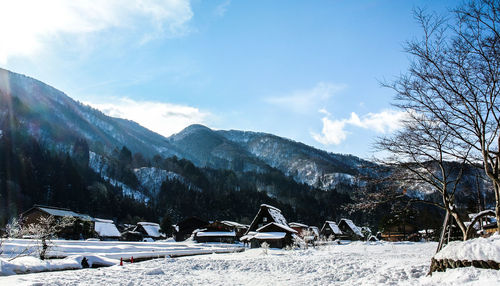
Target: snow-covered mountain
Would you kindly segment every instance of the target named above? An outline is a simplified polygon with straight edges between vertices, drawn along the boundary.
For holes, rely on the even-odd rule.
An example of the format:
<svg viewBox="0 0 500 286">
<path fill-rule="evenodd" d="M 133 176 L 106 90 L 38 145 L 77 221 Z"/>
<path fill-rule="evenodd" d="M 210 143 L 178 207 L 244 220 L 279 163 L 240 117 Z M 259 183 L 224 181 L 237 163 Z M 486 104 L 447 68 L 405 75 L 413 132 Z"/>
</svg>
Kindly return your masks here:
<svg viewBox="0 0 500 286">
<path fill-rule="evenodd" d="M 270 134 L 254 132 L 231 130 L 227 131 L 221 130 L 216 131 L 201 125 L 191 125 L 179 133 L 169 137 L 169 143 L 182 153 L 189 154 L 187 158 L 199 165 L 215 168 L 225 168 L 240 171 L 251 171 L 264 172 L 270 167 L 278 169 L 288 176 L 292 176 L 296 181 L 326 189 L 330 188 L 341 182 L 349 184 L 353 182 L 354 176 L 361 172 L 364 166 L 370 163 L 354 156 L 329 153 L 298 142 Z"/>
<path fill-rule="evenodd" d="M 79 138 L 85 138 L 93 151 L 101 152 L 110 152 L 114 149 L 126 146 L 134 152 L 142 152 L 146 156 L 152 156 L 156 154 L 161 154 L 165 156 L 177 155 L 174 148 L 170 146 L 164 137 L 147 129 L 132 121 L 107 116 L 99 111 L 74 100 L 62 92 L 52 87 L 32 78 L 5 70 L 0 68 L 0 123 L 11 124 L 13 120 L 41 141 L 51 147 L 66 150 Z"/>
<path fill-rule="evenodd" d="M 253 171 L 263 173 L 275 168 L 299 182 L 327 189 L 340 182 L 350 183 L 355 175 L 359 173 L 366 162 L 354 156 L 329 153 L 304 144 L 270 134 L 240 131 L 216 131 L 201 125 L 193 125 L 176 134 L 166 138 L 131 121 L 108 116 L 99 111 L 74 100 L 62 92 L 35 79 L 5 70 L 0 68 L 0 130 L 4 124 L 17 124 L 50 148 L 69 152 L 77 139 L 84 138 L 88 143 L 89 149 L 97 154 L 106 155 L 125 146 L 134 153 L 141 152 L 147 159 L 159 154 L 165 157 L 175 156 L 189 160 L 199 167 L 209 167 L 219 169 L 228 169 L 238 172 Z M 158 180 L 173 176 L 164 170 L 150 170 L 137 170 L 137 176 L 147 181 L 148 188 L 158 189 Z"/>
</svg>

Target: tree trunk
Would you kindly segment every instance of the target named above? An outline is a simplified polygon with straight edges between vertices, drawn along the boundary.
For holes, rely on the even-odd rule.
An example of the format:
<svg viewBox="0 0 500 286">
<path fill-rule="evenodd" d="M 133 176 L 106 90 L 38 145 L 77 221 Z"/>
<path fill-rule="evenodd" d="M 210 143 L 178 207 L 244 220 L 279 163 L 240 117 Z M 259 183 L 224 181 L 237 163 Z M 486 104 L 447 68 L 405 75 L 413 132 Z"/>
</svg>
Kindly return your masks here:
<svg viewBox="0 0 500 286">
<path fill-rule="evenodd" d="M 455 220 L 455 221 L 460 229 L 462 233 L 463 239 L 464 241 L 467 240 L 467 228 L 459 216 L 455 211 L 450 211 L 450 213 L 453 217 Z"/>
</svg>

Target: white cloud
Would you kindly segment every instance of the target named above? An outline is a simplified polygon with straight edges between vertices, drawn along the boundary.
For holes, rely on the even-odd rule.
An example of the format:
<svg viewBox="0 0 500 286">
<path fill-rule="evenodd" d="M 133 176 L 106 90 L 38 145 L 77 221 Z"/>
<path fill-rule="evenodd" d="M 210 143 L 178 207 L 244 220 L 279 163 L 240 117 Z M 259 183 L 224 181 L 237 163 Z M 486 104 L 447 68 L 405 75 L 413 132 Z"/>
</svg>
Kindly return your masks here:
<svg viewBox="0 0 500 286">
<path fill-rule="evenodd" d="M 265 99 L 266 102 L 273 104 L 278 106 L 287 108 L 295 112 L 302 113 L 306 113 L 316 109 L 320 105 L 333 96 L 333 95 L 346 88 L 346 86 L 344 85 L 320 82 L 314 88 L 307 90 L 300 90 L 292 92 L 290 95 L 278 97 L 273 97 Z"/>
<path fill-rule="evenodd" d="M 214 11 L 214 14 L 219 17 L 223 17 L 227 11 L 230 4 L 231 4 L 231 0 L 227 0 L 221 3 L 222 4 L 217 5 Z"/>
<path fill-rule="evenodd" d="M 112 28 L 122 28 L 132 30 L 144 22 L 148 24 L 147 32 L 143 32 L 141 41 L 154 35 L 171 36 L 181 35 L 187 32 L 187 24 L 193 15 L 189 0 L 132 0 L 128 1 L 112 0 L 14 0 L 0 0 L 0 63 L 5 63 L 11 56 L 31 56 L 48 45 L 50 41 L 66 35 L 77 36 L 82 36 Z"/>
<path fill-rule="evenodd" d="M 323 126 L 321 134 L 316 133 L 312 133 L 313 138 L 317 141 L 325 145 L 333 144 L 337 145 L 346 140 L 349 132 L 346 129 L 348 125 L 371 130 L 383 134 L 392 132 L 400 128 L 403 120 L 408 117 L 407 113 L 402 111 L 386 110 L 379 113 L 368 113 L 360 118 L 355 112 L 352 112 L 350 118 L 335 120 L 330 119 L 330 114 L 325 110 L 323 109 L 318 112 L 325 114 L 325 115 L 322 119 Z"/>
<path fill-rule="evenodd" d="M 146 101 L 137 101 L 127 98 L 121 98 L 111 103 L 85 103 L 100 110 L 110 116 L 132 120 L 149 129 L 165 136 L 169 136 L 180 131 L 189 125 L 197 123 L 204 124 L 211 115 L 210 113 L 201 111 L 197 108 L 188 106 L 160 102 Z"/>
</svg>

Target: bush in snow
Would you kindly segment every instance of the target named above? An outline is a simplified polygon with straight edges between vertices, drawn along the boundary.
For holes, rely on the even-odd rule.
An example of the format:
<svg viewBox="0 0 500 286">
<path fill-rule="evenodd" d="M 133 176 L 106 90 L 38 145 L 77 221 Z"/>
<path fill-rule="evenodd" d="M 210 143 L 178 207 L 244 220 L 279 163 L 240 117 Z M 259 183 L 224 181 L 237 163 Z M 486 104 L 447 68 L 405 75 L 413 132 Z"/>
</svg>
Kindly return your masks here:
<svg viewBox="0 0 500 286">
<path fill-rule="evenodd" d="M 268 250 L 270 245 L 266 242 L 263 242 L 261 245 L 262 251 L 263 249 L 263 254 L 267 255 L 268 254 Z"/>
</svg>

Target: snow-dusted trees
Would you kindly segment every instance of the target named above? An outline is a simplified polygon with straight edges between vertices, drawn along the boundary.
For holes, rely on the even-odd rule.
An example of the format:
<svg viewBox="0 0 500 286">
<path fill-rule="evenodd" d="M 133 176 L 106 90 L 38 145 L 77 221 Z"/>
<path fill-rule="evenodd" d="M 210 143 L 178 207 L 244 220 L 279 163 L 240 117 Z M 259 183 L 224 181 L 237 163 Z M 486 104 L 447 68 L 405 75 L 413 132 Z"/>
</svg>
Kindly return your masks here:
<svg viewBox="0 0 500 286">
<path fill-rule="evenodd" d="M 36 240 L 36 246 L 28 246 L 14 255 L 18 256 L 28 254 L 35 252 L 42 260 L 46 258 L 46 254 L 50 249 L 52 245 L 51 240 L 61 231 L 68 227 L 74 226 L 75 218 L 71 217 L 65 217 L 57 219 L 52 216 L 41 216 L 37 223 L 25 224 L 19 223 L 18 219 L 13 219 L 7 226 L 7 236 L 13 238 L 19 238 L 26 237 Z"/>
<path fill-rule="evenodd" d="M 411 56 L 412 60 L 409 70 L 387 86 L 396 91 L 396 106 L 408 113 L 411 118 L 401 133 L 396 135 L 393 141 L 382 142 L 391 154 L 396 155 L 400 152 L 398 139 L 406 144 L 404 152 L 411 163 L 420 168 L 413 174 L 421 179 L 419 171 L 427 177 L 426 182 L 435 185 L 443 191 L 443 202 L 446 208 L 453 213 L 453 204 L 450 200 L 453 196 L 454 182 L 450 182 L 443 164 L 438 165 L 442 174 L 438 178 L 426 170 L 422 160 L 426 157 L 439 164 L 439 158 L 459 164 L 480 164 L 493 187 L 496 200 L 495 205 L 498 225 L 500 225 L 500 101 L 498 97 L 500 92 L 500 1 L 494 0 L 470 1 L 453 11 L 453 21 L 420 11 L 416 11 L 416 17 L 424 30 L 424 38 L 407 42 L 405 51 Z M 399 135 L 409 136 L 408 139 Z"/>
</svg>

